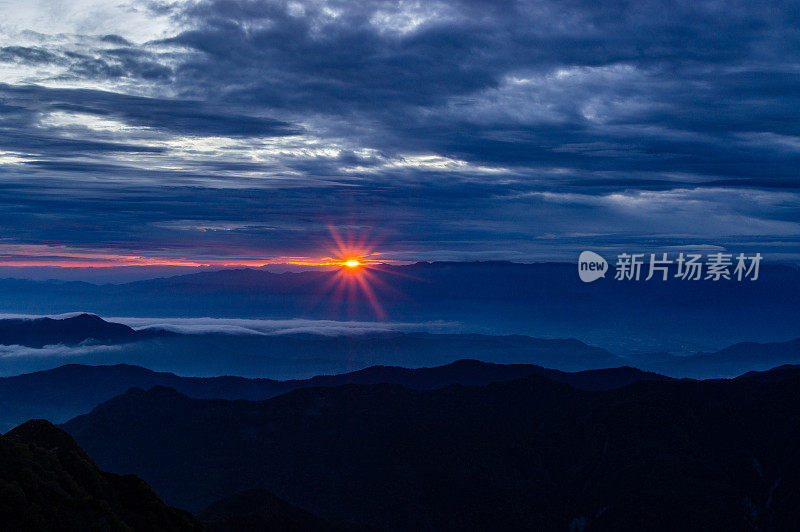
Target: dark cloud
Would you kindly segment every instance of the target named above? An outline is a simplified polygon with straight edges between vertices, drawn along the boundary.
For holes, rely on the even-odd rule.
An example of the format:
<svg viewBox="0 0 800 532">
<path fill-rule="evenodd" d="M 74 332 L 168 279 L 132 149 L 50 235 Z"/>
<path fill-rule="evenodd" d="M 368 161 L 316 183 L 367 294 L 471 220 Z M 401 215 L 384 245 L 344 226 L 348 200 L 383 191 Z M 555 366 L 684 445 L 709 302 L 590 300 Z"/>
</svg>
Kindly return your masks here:
<svg viewBox="0 0 800 532">
<path fill-rule="evenodd" d="M 4 47 L 0 47 L 0 62 L 19 62 L 32 65 L 41 64 L 60 63 L 60 58 L 59 56 L 41 48 L 34 47 L 14 46 L 8 46 Z"/>
<path fill-rule="evenodd" d="M 327 239 L 328 224 L 367 228 L 398 254 L 527 257 L 608 242 L 651 242 L 655 245 L 765 243 L 796 258 L 797 248 L 800 140 L 800 10 L 796 2 L 692 1 L 661 2 L 517 1 L 454 0 L 414 4 L 384 1 L 270 2 L 251 0 L 214 0 L 188 3 L 148 3 L 150 12 L 172 17 L 173 36 L 140 44 L 115 34 L 95 38 L 86 50 L 59 44 L 0 48 L 0 62 L 58 69 L 47 85 L 0 85 L 0 147 L 17 158 L 0 169 L 14 192 L 5 200 L 16 216 L 7 220 L 8 237 L 23 243 L 63 242 L 159 252 L 175 248 L 200 257 L 232 253 L 299 254 Z M 48 179 L 48 188 L 15 188 L 27 178 Z M 40 212 L 54 213 L 47 225 L 36 216 Z M 96 88 L 53 88 L 78 83 Z"/>
<path fill-rule="evenodd" d="M 39 114 L 55 111 L 63 111 L 115 119 L 133 126 L 150 127 L 178 134 L 240 136 L 278 136 L 299 134 L 303 129 L 286 122 L 266 117 L 237 114 L 229 109 L 198 101 L 140 97 L 104 91 L 81 89 L 49 89 L 37 86 L 15 87 L 6 85 L 1 87 L 6 101 L 24 105 L 27 110 Z"/>
<path fill-rule="evenodd" d="M 769 157 L 772 175 L 778 180 L 797 175 L 798 150 L 775 157 L 773 146 L 744 146 L 734 135 L 757 131 L 796 136 L 800 107 L 800 75 L 786 63 L 800 48 L 796 6 L 791 3 L 760 5 L 738 2 L 612 3 L 451 2 L 427 6 L 438 15 L 408 33 L 393 30 L 390 14 L 395 4 L 385 2 L 316 4 L 294 14 L 290 4 L 224 0 L 199 3 L 180 15 L 194 27 L 168 41 L 201 52 L 177 66 L 179 85 L 187 93 L 255 107 L 277 107 L 296 112 L 334 113 L 344 128 L 360 120 L 373 124 L 367 142 L 386 151 L 430 151 L 475 162 L 527 167 L 575 167 L 596 171 L 689 172 L 708 177 L 756 177 Z M 508 78 L 544 77 L 536 84 L 514 88 Z M 604 143 L 603 150 L 564 150 L 571 146 Z M 237 84 L 218 83 L 235 71 Z M 510 96 L 506 105 L 493 103 L 506 93 Z M 387 23 L 372 23 L 386 13 Z M 526 120 L 525 107 L 535 108 Z"/>
<path fill-rule="evenodd" d="M 133 44 L 126 39 L 118 35 L 113 34 L 109 34 L 102 37 L 101 41 L 108 43 L 121 46 L 130 46 Z"/>
</svg>

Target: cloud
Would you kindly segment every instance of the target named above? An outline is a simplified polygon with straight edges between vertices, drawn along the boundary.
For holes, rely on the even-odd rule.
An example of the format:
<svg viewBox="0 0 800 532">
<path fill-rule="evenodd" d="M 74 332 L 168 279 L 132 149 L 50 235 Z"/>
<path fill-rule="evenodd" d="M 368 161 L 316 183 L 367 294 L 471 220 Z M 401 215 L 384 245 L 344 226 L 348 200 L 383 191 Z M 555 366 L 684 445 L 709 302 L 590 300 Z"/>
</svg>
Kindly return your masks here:
<svg viewBox="0 0 800 532">
<path fill-rule="evenodd" d="M 778 258 L 800 254 L 791 234 L 796 228 L 800 125 L 800 13 L 792 2 L 755 3 L 734 1 L 602 3 L 579 0 L 541 2 L 462 0 L 415 2 L 326 0 L 317 2 L 222 0 L 105 3 L 83 0 L 73 6 L 53 2 L 39 8 L 8 5 L 0 43 L 0 161 L 0 216 L 5 244 L 104 249 L 156 259 L 265 257 L 318 253 L 328 239 L 326 227 L 357 228 L 379 241 L 386 256 L 556 258 L 606 242 L 737 246 L 758 240 L 775 244 Z M 589 219 L 596 231 L 582 230 Z"/>
<path fill-rule="evenodd" d="M 394 322 L 318 320 L 304 319 L 271 320 L 265 319 L 215 318 L 181 318 L 169 317 L 161 318 L 139 317 L 103 317 L 107 322 L 122 323 L 138 330 L 151 329 L 159 329 L 184 334 L 245 334 L 266 336 L 270 335 L 307 334 L 333 336 L 396 332 L 408 333 L 413 332 L 427 332 L 436 333 L 457 332 L 461 326 L 458 322 L 436 321 L 416 323 Z M 54 319 L 64 319 L 84 314 L 84 312 L 72 312 L 63 314 L 37 315 L 10 313 L 0 314 L 0 319 L 26 319 L 30 320 L 46 317 Z M 59 346 L 46 346 L 41 350 L 30 348 L 35 352 L 68 353 L 74 347 Z M 6 346 L 12 352 L 21 352 L 22 346 Z M 100 346 L 76 346 L 75 349 L 93 349 Z"/>
<path fill-rule="evenodd" d="M 91 345 L 67 346 L 59 344 L 57 345 L 51 345 L 40 348 L 35 348 L 17 345 L 0 345 L 0 360 L 8 359 L 53 358 L 64 358 L 107 354 L 107 353 L 121 350 L 123 346 L 109 346 Z"/>
<path fill-rule="evenodd" d="M 111 92 L 83 89 L 52 89 L 34 86 L 19 87 L 3 85 L 4 101 L 9 105 L 25 106 L 26 111 L 45 117 L 56 114 L 77 119 L 84 116 L 90 120 L 95 117 L 115 122 L 110 125 L 119 129 L 126 127 L 151 128 L 177 134 L 192 134 L 204 136 L 258 136 L 263 137 L 300 134 L 301 130 L 285 122 L 268 118 L 233 114 L 229 109 L 214 111 L 212 105 L 197 101 L 151 98 L 125 95 Z M 96 125 L 88 121 L 84 121 L 86 129 L 95 129 Z"/>
<path fill-rule="evenodd" d="M 161 329 L 186 334 L 242 334 L 265 335 L 306 334 L 333 336 L 394 332 L 452 332 L 458 330 L 460 324 L 442 321 L 419 323 L 369 322 L 299 319 L 277 320 L 211 318 L 150 318 L 112 317 L 106 321 L 123 323 L 137 329 Z"/>
</svg>

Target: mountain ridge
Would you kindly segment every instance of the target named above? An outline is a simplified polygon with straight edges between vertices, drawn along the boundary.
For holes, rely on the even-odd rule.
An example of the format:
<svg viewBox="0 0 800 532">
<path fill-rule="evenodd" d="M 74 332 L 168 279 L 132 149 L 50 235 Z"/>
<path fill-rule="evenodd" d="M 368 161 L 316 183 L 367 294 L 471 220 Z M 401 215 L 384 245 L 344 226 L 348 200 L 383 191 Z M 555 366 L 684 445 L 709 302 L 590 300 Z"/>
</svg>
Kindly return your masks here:
<svg viewBox="0 0 800 532">
<path fill-rule="evenodd" d="M 800 413 L 798 373 L 776 382 L 755 382 L 750 379 L 695 381 L 638 381 L 614 390 L 584 391 L 539 375 L 480 386 L 455 385 L 432 390 L 412 390 L 394 383 L 299 389 L 262 402 L 193 399 L 167 388 L 133 389 L 64 424 L 65 428 L 111 470 L 137 473 L 147 480 L 170 502 L 184 508 L 198 508 L 243 489 L 265 489 L 326 519 L 342 519 L 393 530 L 568 529 L 574 523 L 584 523 L 586 530 L 748 529 L 783 529 L 800 519 L 800 460 L 794 455 L 792 442 L 800 441 L 800 429 L 793 421 Z M 207 480 L 201 490 L 186 484 L 199 476 Z"/>
<path fill-rule="evenodd" d="M 282 394 L 297 388 L 312 387 L 328 387 L 346 384 L 373 384 L 391 382 L 415 389 L 430 389 L 458 383 L 480 385 L 499 380 L 507 380 L 535 373 L 543 374 L 585 389 L 601 389 L 623 385 L 639 379 L 670 379 L 663 376 L 630 368 L 596 370 L 568 373 L 531 364 L 497 364 L 471 360 L 460 360 L 446 365 L 424 368 L 406 368 L 395 366 L 373 366 L 352 372 L 335 375 L 322 375 L 300 380 L 251 379 L 232 376 L 210 377 L 180 377 L 172 373 L 154 371 L 138 366 L 123 364 L 104 366 L 91 366 L 71 364 L 48 370 L 11 377 L 0 378 L 0 427 L 11 427 L 29 418 L 44 417 L 58 423 L 87 412 L 102 402 L 133 387 L 148 388 L 155 386 L 171 387 L 196 398 L 216 398 L 262 400 Z"/>
<path fill-rule="evenodd" d="M 517 333 L 535 337 L 576 337 L 622 354 L 658 350 L 692 352 L 702 351 L 746 340 L 767 341 L 799 336 L 800 309 L 795 303 L 800 297 L 800 270 L 775 264 L 763 264 L 758 282 L 644 282 L 619 282 L 609 278 L 586 284 L 579 280 L 573 263 L 543 263 L 527 264 L 494 262 L 438 263 L 382 267 L 368 272 L 375 296 L 393 320 L 414 323 L 442 320 L 456 321 L 471 329 L 481 329 L 496 334 Z M 129 283 L 100 285 L 50 284 L 0 280 L 0 306 L 10 312 L 33 314 L 56 314 L 83 307 L 102 315 L 148 316 L 157 308 L 160 314 L 187 317 L 236 317 L 279 319 L 288 315 L 313 319 L 375 320 L 376 313 L 368 298 L 357 293 L 346 301 L 331 296 L 330 283 L 337 272 L 293 272 L 281 274 L 245 269 L 235 271 L 202 272 Z"/>
<path fill-rule="evenodd" d="M 145 482 L 131 475 L 122 476 L 102 471 L 84 450 L 64 431 L 43 420 L 31 420 L 0 436 L 0 521 L 4 530 L 57 530 L 66 531 L 105 530 L 122 531 L 126 530 L 179 531 L 200 531 L 205 529 L 198 520 L 186 512 L 167 506 Z"/>
</svg>

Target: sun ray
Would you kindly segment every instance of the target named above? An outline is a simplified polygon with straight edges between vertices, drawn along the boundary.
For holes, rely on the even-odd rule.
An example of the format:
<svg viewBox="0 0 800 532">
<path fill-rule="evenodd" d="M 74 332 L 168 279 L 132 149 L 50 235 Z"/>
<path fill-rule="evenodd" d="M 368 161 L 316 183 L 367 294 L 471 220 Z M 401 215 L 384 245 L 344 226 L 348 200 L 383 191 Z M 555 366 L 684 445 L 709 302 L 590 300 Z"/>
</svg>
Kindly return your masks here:
<svg viewBox="0 0 800 532">
<path fill-rule="evenodd" d="M 334 226 L 328 226 L 331 240 L 327 246 L 328 256 L 320 261 L 337 268 L 330 275 L 322 291 L 311 303 L 312 308 L 322 305 L 329 306 L 332 311 L 342 312 L 349 317 L 363 316 L 366 309 L 377 319 L 383 320 L 388 318 L 387 313 L 380 301 L 381 297 L 391 297 L 402 301 L 403 297 L 391 284 L 386 282 L 385 276 L 396 272 L 386 269 L 386 263 L 379 259 L 380 255 L 376 250 L 378 242 L 363 230 L 355 231 L 351 230 L 344 233 Z"/>
</svg>

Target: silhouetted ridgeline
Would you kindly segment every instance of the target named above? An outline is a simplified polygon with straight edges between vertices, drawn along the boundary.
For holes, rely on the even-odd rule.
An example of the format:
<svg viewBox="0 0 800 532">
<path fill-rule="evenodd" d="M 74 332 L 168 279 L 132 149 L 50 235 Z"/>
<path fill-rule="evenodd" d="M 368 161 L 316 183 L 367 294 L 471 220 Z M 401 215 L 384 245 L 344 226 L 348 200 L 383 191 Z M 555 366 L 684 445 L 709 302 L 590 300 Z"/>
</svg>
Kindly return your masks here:
<svg viewBox="0 0 800 532">
<path fill-rule="evenodd" d="M 730 381 L 640 381 L 615 390 L 583 391 L 540 375 L 479 387 L 452 386 L 435 390 L 414 390 L 390 384 L 301 389 L 261 402 L 192 399 L 167 388 L 134 389 L 65 424 L 65 428 L 108 470 L 135 473 L 148 481 L 172 505 L 197 510 L 217 500 L 247 489 L 264 489 L 325 519 L 347 520 L 392 530 L 796 530 L 800 521 L 800 375 L 796 368 L 782 368 L 761 377 L 753 375 Z"/>
<path fill-rule="evenodd" d="M 142 480 L 133 476 L 121 476 L 103 472 L 69 435 L 45 421 L 38 420 L 25 423 L 0 438 L 0 529 L 7 531 L 157 531 L 199 531 L 205 528 L 188 513 L 166 506 Z"/>
<path fill-rule="evenodd" d="M 289 504 L 266 489 L 247 490 L 213 503 L 198 514 L 210 532 L 368 532 L 378 530 L 371 527 L 350 523 L 332 522 L 321 518 L 307 511 Z"/>
<path fill-rule="evenodd" d="M 238 377 L 214 377 L 210 378 L 180 377 L 170 373 L 154 372 L 141 367 L 126 365 L 103 366 L 67 365 L 50 370 L 0 379 L 0 430 L 6 430 L 30 418 L 44 418 L 58 424 L 78 415 L 88 412 L 101 403 L 134 387 L 147 389 L 156 386 L 170 387 L 191 397 L 262 400 L 299 388 L 348 384 L 397 383 L 413 389 L 433 389 L 455 384 L 480 385 L 509 380 L 533 374 L 541 374 L 583 389 L 608 389 L 645 379 L 668 379 L 667 377 L 630 368 L 619 368 L 568 373 L 527 364 L 500 365 L 470 360 L 461 360 L 445 366 L 429 368 L 409 369 L 398 367 L 376 366 L 345 374 L 320 376 L 302 380 L 279 381 L 268 379 L 249 379 Z"/>
</svg>

